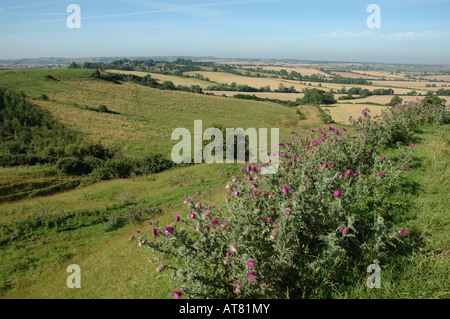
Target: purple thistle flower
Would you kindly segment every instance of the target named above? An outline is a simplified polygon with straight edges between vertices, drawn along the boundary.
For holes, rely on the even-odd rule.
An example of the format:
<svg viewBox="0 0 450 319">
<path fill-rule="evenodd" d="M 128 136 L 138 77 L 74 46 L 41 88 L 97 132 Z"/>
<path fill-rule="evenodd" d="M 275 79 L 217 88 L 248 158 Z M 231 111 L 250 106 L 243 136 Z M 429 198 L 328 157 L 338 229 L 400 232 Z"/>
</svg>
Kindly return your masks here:
<svg viewBox="0 0 450 319">
<path fill-rule="evenodd" d="M 251 272 L 247 274 L 247 278 L 251 280 L 253 280 L 255 278 L 255 274 L 252 272 Z"/>
<path fill-rule="evenodd" d="M 255 264 L 255 263 L 253 260 L 249 260 L 247 263 L 247 267 L 252 268 L 254 268 Z"/>
<path fill-rule="evenodd" d="M 171 235 L 173 234 L 173 230 L 170 226 L 166 226 L 168 227 L 164 227 L 166 228 L 164 229 L 166 234 L 170 236 Z"/>
<path fill-rule="evenodd" d="M 349 230 L 348 226 L 347 228 L 344 228 L 343 233 L 344 236 L 348 234 Z"/>
<path fill-rule="evenodd" d="M 382 178 L 385 176 L 384 172 L 380 172 L 379 176 Z"/>
<path fill-rule="evenodd" d="M 176 299 L 180 299 L 180 296 L 183 294 L 179 291 L 173 291 L 172 293 L 174 298 Z"/>
<path fill-rule="evenodd" d="M 283 185 L 282 190 L 282 191 L 286 196 L 288 194 L 288 190 L 285 185 L 284 187 Z"/>
<path fill-rule="evenodd" d="M 317 146 L 318 144 L 318 142 L 317 141 L 313 141 L 312 144 L 313 146 Z"/>
<path fill-rule="evenodd" d="M 333 194 L 334 197 L 339 197 L 341 194 L 340 190 L 338 189 L 334 191 Z"/>
<path fill-rule="evenodd" d="M 158 230 L 155 228 L 153 228 L 152 233 L 152 234 L 155 239 L 158 235 Z"/>
<path fill-rule="evenodd" d="M 402 229 L 400 232 L 401 235 L 403 236 L 407 236 L 407 230 L 406 229 Z"/>
<path fill-rule="evenodd" d="M 181 217 L 177 215 L 175 218 L 175 222 L 179 222 L 181 219 Z"/>
<path fill-rule="evenodd" d="M 292 213 L 291 212 L 290 210 L 286 210 L 285 213 L 286 216 L 288 216 Z"/>
</svg>

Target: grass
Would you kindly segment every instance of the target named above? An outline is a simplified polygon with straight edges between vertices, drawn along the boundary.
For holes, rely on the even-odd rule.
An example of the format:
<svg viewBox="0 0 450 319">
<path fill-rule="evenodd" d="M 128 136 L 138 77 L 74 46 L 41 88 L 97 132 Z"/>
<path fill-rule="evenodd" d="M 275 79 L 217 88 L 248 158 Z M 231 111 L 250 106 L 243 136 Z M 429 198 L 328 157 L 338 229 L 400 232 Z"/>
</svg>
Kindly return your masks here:
<svg viewBox="0 0 450 319">
<path fill-rule="evenodd" d="M 381 265 L 381 289 L 367 289 L 366 281 L 369 274 L 361 274 L 361 270 L 353 270 L 360 276 L 348 275 L 359 280 L 354 287 L 343 287 L 333 295 L 337 298 L 380 298 L 385 299 L 424 298 L 429 299 L 450 297 L 450 293 L 448 285 L 450 277 L 448 270 L 450 259 L 450 222 L 448 214 L 450 187 L 448 180 L 450 173 L 450 125 L 438 128 L 428 127 L 414 136 L 417 141 L 411 170 L 405 182 L 414 185 L 415 190 L 407 199 L 411 204 L 411 209 L 402 216 L 406 223 L 406 228 L 409 232 L 407 239 L 413 250 L 407 254 L 399 256 L 389 267 Z"/>
<path fill-rule="evenodd" d="M 124 216 L 129 205 L 135 203 L 145 203 L 156 209 L 163 209 L 164 215 L 148 215 L 147 218 L 156 217 L 164 223 L 180 212 L 184 196 L 199 191 L 206 197 L 219 200 L 218 194 L 223 193 L 220 182 L 236 169 L 236 165 L 203 164 L 190 167 L 172 170 L 149 176 L 144 176 L 133 179 L 109 181 L 55 195 L 27 200 L 0 206 L 0 228 L 3 242 L 0 254 L 0 290 L 3 298 L 69 298 L 73 297 L 96 298 L 135 298 L 143 291 L 132 292 L 133 283 L 128 280 L 142 283 L 144 288 L 156 284 L 154 292 L 161 291 L 160 282 L 151 283 L 157 279 L 147 274 L 151 265 L 146 259 L 152 258 L 136 250 L 136 246 L 127 240 L 137 227 L 142 229 L 148 225 L 128 225 L 108 233 L 104 229 L 110 216 Z M 65 270 L 68 265 L 73 263 L 81 265 L 83 280 L 83 289 L 75 291 L 67 288 L 66 283 L 67 274 Z M 8 243 L 4 243 L 5 238 L 14 238 Z M 153 298 L 160 296 L 157 292 Z"/>
<path fill-rule="evenodd" d="M 148 213 L 147 218 L 157 219 L 163 224 L 171 222 L 175 215 L 185 216 L 187 212 L 182 203 L 184 196 L 200 191 L 198 198 L 213 203 L 224 203 L 223 181 L 238 165 L 203 164 L 173 169 L 157 174 L 103 182 L 56 194 L 0 203 L 0 297 L 5 298 L 171 298 L 172 285 L 170 268 L 156 274 L 157 261 L 152 253 L 128 238 L 139 228 L 142 234 L 150 235 L 151 229 L 145 222 L 135 225 L 128 223 L 110 232 L 104 230 L 111 216 L 125 216 L 131 204 L 145 203 L 154 209 L 161 209 L 163 213 L 155 215 Z M 116 84 L 91 78 L 92 70 L 34 70 L 16 71 L 0 70 L 0 85 L 24 91 L 39 105 L 51 111 L 56 119 L 95 140 L 111 145 L 117 144 L 130 156 L 140 156 L 152 151 L 168 154 L 171 148 L 170 135 L 175 127 L 186 127 L 192 132 L 194 119 L 202 119 L 204 129 L 216 123 L 229 127 L 280 127 L 281 138 L 288 136 L 291 130 L 299 131 L 322 127 L 315 106 L 299 106 L 300 112 L 308 117 L 301 121 L 295 109 L 271 103 L 233 99 L 180 92 L 162 91 L 130 83 Z M 332 290 L 334 298 L 449 298 L 449 221 L 448 214 L 449 200 L 450 126 L 440 128 L 428 127 L 416 134 L 415 159 L 405 184 L 413 186 L 407 199 L 413 206 L 402 215 L 409 233 L 407 239 L 415 250 L 397 257 L 390 267 L 382 266 L 382 289 L 367 289 L 365 265 L 360 265 L 343 276 L 355 285 L 345 286 L 335 282 L 316 291 Z M 0 168 L 0 194 L 20 194 L 57 185 L 60 177 L 52 166 Z M 365 105 L 351 104 L 327 108 L 336 122 L 340 122 L 336 112 L 341 112 L 346 124 L 349 115 L 359 116 Z M 81 266 L 82 289 L 68 289 L 66 267 L 72 263 Z M 103 104 L 114 113 L 101 113 L 90 111 Z M 220 72 L 205 72 L 207 77 L 211 74 L 236 78 L 237 76 Z M 254 78 L 239 77 L 243 84 L 258 86 L 251 82 Z M 50 101 L 38 100 L 42 94 L 49 95 Z M 47 79 L 45 75 L 51 75 L 58 80 Z M 71 178 L 62 176 L 61 182 Z M 396 151 L 389 150 L 394 157 Z"/>
<path fill-rule="evenodd" d="M 14 278 L 14 285 L 3 297 L 10 298 L 171 298 L 170 293 L 173 289 L 171 281 L 171 270 L 167 269 L 158 274 L 155 270 L 159 263 L 150 251 L 137 245 L 136 241 L 129 241 L 129 237 L 138 227 L 145 234 L 150 236 L 151 228 L 145 224 L 128 226 L 110 233 L 104 233 L 101 223 L 58 234 L 51 230 L 42 238 L 33 242 L 21 241 L 14 245 L 17 254 L 10 258 L 7 251 L 2 251 L 2 267 L 12 264 L 19 269 Z M 327 289 L 332 289 L 334 298 L 448 298 L 449 227 L 448 212 L 450 188 L 448 183 L 450 151 L 450 126 L 439 128 L 430 127 L 417 134 L 413 166 L 405 182 L 417 186 L 409 199 L 413 207 L 403 215 L 409 234 L 407 238 L 414 250 L 397 258 L 389 268 L 381 265 L 381 289 L 369 289 L 366 285 L 367 275 L 364 264 L 357 269 L 349 269 L 348 279 L 356 284 L 349 286 L 343 286 L 333 282 Z M 184 194 L 191 194 L 198 190 L 202 191 L 201 197 L 212 203 L 221 203 L 224 199 L 223 187 L 219 182 L 228 175 L 227 166 L 213 165 L 200 165 L 192 167 L 168 171 L 149 177 L 139 177 L 133 182 L 129 180 L 110 181 L 62 194 L 50 196 L 48 201 L 70 206 L 71 201 L 81 200 L 88 190 L 91 198 L 83 204 L 90 207 L 96 200 L 110 206 L 112 200 L 105 195 L 115 189 L 115 195 L 128 191 L 153 205 L 159 202 L 161 207 L 168 203 L 163 214 L 155 217 L 163 224 L 171 222 L 176 214 L 184 216 L 188 213 L 180 203 Z M 72 263 L 80 264 L 82 275 L 82 289 L 67 289 L 66 284 L 67 274 L 66 267 Z M 190 186 L 173 187 L 174 179 L 181 174 L 188 174 Z M 145 197 L 146 190 L 153 193 Z M 37 202 L 36 198 L 27 202 Z M 38 265 L 48 265 L 39 269 Z"/>
<path fill-rule="evenodd" d="M 287 137 L 292 129 L 298 126 L 294 109 L 270 102 L 247 101 L 190 93 L 159 90 L 131 83 L 116 84 L 91 78 L 92 70 L 54 70 L 8 71 L 1 70 L 0 75 L 0 85 L 22 90 L 31 97 L 36 98 L 35 103 L 49 110 L 58 121 L 77 131 L 84 133 L 93 141 L 102 143 L 108 146 L 118 145 L 128 155 L 138 157 L 157 151 L 168 156 L 172 148 L 177 142 L 171 140 L 172 131 L 176 128 L 187 128 L 193 133 L 194 120 L 202 120 L 204 130 L 217 123 L 229 128 L 267 128 L 280 127 L 280 137 Z M 90 110 L 101 105 L 105 105 L 112 113 L 93 112 Z M 46 94 L 51 100 L 42 102 L 37 98 L 42 94 Z M 59 81 L 45 79 L 47 74 L 51 75 Z"/>
<path fill-rule="evenodd" d="M 63 174 L 52 165 L 38 165 L 34 166 L 0 167 L 0 203 L 16 200 L 29 197 L 33 197 L 41 195 L 46 195 L 73 188 L 79 184 L 79 178 L 75 176 L 68 176 Z"/>
</svg>

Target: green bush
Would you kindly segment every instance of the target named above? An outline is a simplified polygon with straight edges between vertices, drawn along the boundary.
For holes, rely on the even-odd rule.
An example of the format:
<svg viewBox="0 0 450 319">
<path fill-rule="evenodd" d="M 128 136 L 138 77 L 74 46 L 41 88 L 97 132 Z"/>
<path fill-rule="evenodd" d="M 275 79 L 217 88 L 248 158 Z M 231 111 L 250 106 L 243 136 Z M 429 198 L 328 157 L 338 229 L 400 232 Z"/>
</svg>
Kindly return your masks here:
<svg viewBox="0 0 450 319">
<path fill-rule="evenodd" d="M 90 173 L 92 169 L 88 164 L 81 160 L 77 158 L 71 157 L 63 157 L 65 158 L 60 158 L 56 163 L 57 168 L 59 169 L 63 172 L 69 174 L 85 174 Z"/>
</svg>

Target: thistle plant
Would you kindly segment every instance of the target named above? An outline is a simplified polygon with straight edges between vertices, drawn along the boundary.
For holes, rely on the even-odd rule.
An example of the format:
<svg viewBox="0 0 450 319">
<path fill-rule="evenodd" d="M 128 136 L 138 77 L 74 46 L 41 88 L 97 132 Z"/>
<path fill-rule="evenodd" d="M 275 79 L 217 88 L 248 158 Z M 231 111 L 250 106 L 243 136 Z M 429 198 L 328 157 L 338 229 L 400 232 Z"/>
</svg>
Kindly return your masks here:
<svg viewBox="0 0 450 319">
<path fill-rule="evenodd" d="M 153 238 L 143 240 L 147 246 L 158 253 L 167 268 L 173 270 L 176 295 L 191 298 L 280 298 L 306 296 L 305 287 L 318 285 L 325 280 L 339 282 L 343 272 L 349 264 L 361 263 L 366 264 L 397 255 L 408 230 L 392 226 L 404 222 L 397 217 L 405 206 L 397 196 L 402 174 L 406 174 L 414 147 L 400 147 L 397 157 L 392 158 L 380 153 L 380 146 L 395 145 L 398 140 L 407 141 L 418 124 L 432 121 L 419 104 L 391 108 L 379 117 L 370 118 L 366 109 L 362 117 L 352 122 L 355 132 L 351 134 L 344 129 L 339 130 L 331 126 L 302 135 L 292 131 L 292 140 L 280 144 L 279 154 L 271 154 L 279 157 L 280 167 L 278 173 L 273 175 L 260 175 L 262 165 L 245 165 L 240 175 L 232 177 L 225 186 L 227 195 L 222 205 L 212 205 L 186 196 L 184 202 L 187 207 L 185 216 L 179 216 L 169 225 L 153 224 Z M 449 118 L 445 108 L 439 107 L 426 112 L 439 112 L 442 118 Z"/>
</svg>

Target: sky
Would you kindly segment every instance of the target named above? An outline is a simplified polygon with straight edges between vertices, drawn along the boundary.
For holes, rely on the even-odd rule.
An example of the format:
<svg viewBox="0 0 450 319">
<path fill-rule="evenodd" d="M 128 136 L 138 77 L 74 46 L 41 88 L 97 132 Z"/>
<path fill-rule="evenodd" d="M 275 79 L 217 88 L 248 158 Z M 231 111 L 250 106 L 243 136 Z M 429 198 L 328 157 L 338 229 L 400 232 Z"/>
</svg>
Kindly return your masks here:
<svg viewBox="0 0 450 319">
<path fill-rule="evenodd" d="M 47 57 L 74 58 L 89 57 L 212 56 L 220 58 L 260 58 L 418 64 L 450 64 L 450 0 L 236 0 L 171 0 L 167 1 L 121 0 L 55 0 L 0 0 L 0 59 L 13 59 Z M 68 28 L 67 20 L 73 12 L 67 12 L 67 8 L 71 3 L 80 7 L 80 28 Z M 370 4 L 377 4 L 380 10 L 380 20 L 380 28 L 370 28 L 367 21 L 373 12 L 366 12 Z"/>
</svg>

